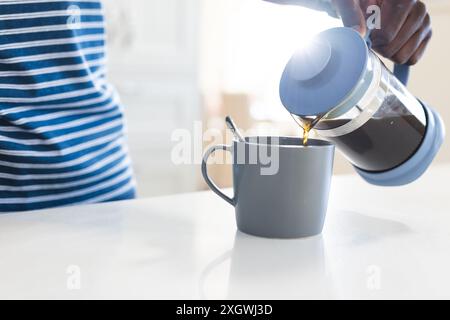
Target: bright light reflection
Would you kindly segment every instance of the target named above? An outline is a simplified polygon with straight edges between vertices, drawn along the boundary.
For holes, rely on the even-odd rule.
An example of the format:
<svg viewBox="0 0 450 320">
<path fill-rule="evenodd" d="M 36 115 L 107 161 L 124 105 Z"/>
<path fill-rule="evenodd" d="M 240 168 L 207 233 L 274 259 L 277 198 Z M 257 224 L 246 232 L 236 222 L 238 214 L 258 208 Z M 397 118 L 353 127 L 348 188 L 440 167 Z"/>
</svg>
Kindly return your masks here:
<svg viewBox="0 0 450 320">
<path fill-rule="evenodd" d="M 319 32 L 329 28 L 342 25 L 339 20 L 330 18 L 327 14 L 314 11 L 295 6 L 276 5 L 258 0 L 239 0 L 244 3 L 234 13 L 229 21 L 228 27 L 225 59 L 224 88 L 226 92 L 237 93 L 246 93 L 256 96 L 257 100 L 252 108 L 252 115 L 257 119 L 286 119 L 286 114 L 279 100 L 278 90 L 279 78 L 286 63 L 294 52 L 302 46 L 307 45 L 312 37 Z"/>
</svg>

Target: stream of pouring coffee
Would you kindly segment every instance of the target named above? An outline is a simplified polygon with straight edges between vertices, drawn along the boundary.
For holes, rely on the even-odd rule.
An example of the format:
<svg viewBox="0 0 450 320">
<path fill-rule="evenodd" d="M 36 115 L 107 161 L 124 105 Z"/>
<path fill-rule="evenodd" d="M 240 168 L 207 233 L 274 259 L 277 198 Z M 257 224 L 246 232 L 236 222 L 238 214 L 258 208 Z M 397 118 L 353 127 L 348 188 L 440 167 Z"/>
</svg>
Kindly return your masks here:
<svg viewBox="0 0 450 320">
<path fill-rule="evenodd" d="M 311 130 L 312 130 L 323 117 L 323 115 L 319 115 L 306 118 L 307 117 L 300 117 L 295 115 L 291 115 L 295 121 L 303 130 L 303 145 L 306 146 L 308 142 Z"/>
</svg>

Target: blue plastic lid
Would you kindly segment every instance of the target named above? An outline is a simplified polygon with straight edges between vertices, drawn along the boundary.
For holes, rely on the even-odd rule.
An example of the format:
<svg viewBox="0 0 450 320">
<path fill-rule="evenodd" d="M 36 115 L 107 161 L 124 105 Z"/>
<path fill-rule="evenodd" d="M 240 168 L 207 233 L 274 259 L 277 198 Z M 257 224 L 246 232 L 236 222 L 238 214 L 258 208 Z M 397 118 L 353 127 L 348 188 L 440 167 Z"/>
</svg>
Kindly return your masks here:
<svg viewBox="0 0 450 320">
<path fill-rule="evenodd" d="M 319 34 L 309 43 L 294 54 L 287 65 L 283 73 L 280 84 L 280 97 L 283 104 L 291 113 L 300 116 L 313 116 L 327 113 L 345 100 L 364 76 L 368 60 L 368 48 L 364 40 L 356 30 L 341 27 L 327 30 Z"/>
</svg>

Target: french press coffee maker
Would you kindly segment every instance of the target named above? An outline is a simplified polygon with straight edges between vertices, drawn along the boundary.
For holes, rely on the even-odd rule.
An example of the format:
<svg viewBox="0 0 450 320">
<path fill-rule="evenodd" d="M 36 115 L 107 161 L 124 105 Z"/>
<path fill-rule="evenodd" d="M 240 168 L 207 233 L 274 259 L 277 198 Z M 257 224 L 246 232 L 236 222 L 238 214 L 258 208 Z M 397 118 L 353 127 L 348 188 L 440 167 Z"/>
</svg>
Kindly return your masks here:
<svg viewBox="0 0 450 320">
<path fill-rule="evenodd" d="M 428 168 L 443 143 L 445 131 L 441 118 L 435 111 L 411 95 L 405 87 L 409 71 L 407 66 L 396 66 L 392 74 L 358 33 L 352 29 L 340 27 L 327 30 L 317 35 L 310 44 L 298 50 L 289 61 L 283 73 L 280 84 L 280 95 L 282 103 L 300 124 L 317 119 L 314 129 L 318 136 L 334 143 L 338 148 L 354 166 L 357 172 L 369 183 L 384 186 L 395 186 L 407 184 L 419 178 Z"/>
</svg>

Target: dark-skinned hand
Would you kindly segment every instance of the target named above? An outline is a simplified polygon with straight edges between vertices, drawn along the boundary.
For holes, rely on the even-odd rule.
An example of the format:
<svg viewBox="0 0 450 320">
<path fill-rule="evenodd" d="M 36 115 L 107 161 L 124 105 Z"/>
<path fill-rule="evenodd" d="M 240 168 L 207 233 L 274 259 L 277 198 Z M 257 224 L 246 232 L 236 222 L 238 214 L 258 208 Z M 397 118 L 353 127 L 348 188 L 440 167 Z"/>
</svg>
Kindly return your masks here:
<svg viewBox="0 0 450 320">
<path fill-rule="evenodd" d="M 431 20 L 425 5 L 422 1 L 414 0 L 332 0 L 342 19 L 345 26 L 356 28 L 364 36 L 367 31 L 367 8 L 371 5 L 378 5 L 380 9 L 381 23 L 380 29 L 373 29 L 371 32 L 372 48 L 381 55 L 399 64 L 406 64 L 411 65 L 415 64 L 420 60 L 424 53 L 432 36 Z"/>
</svg>

